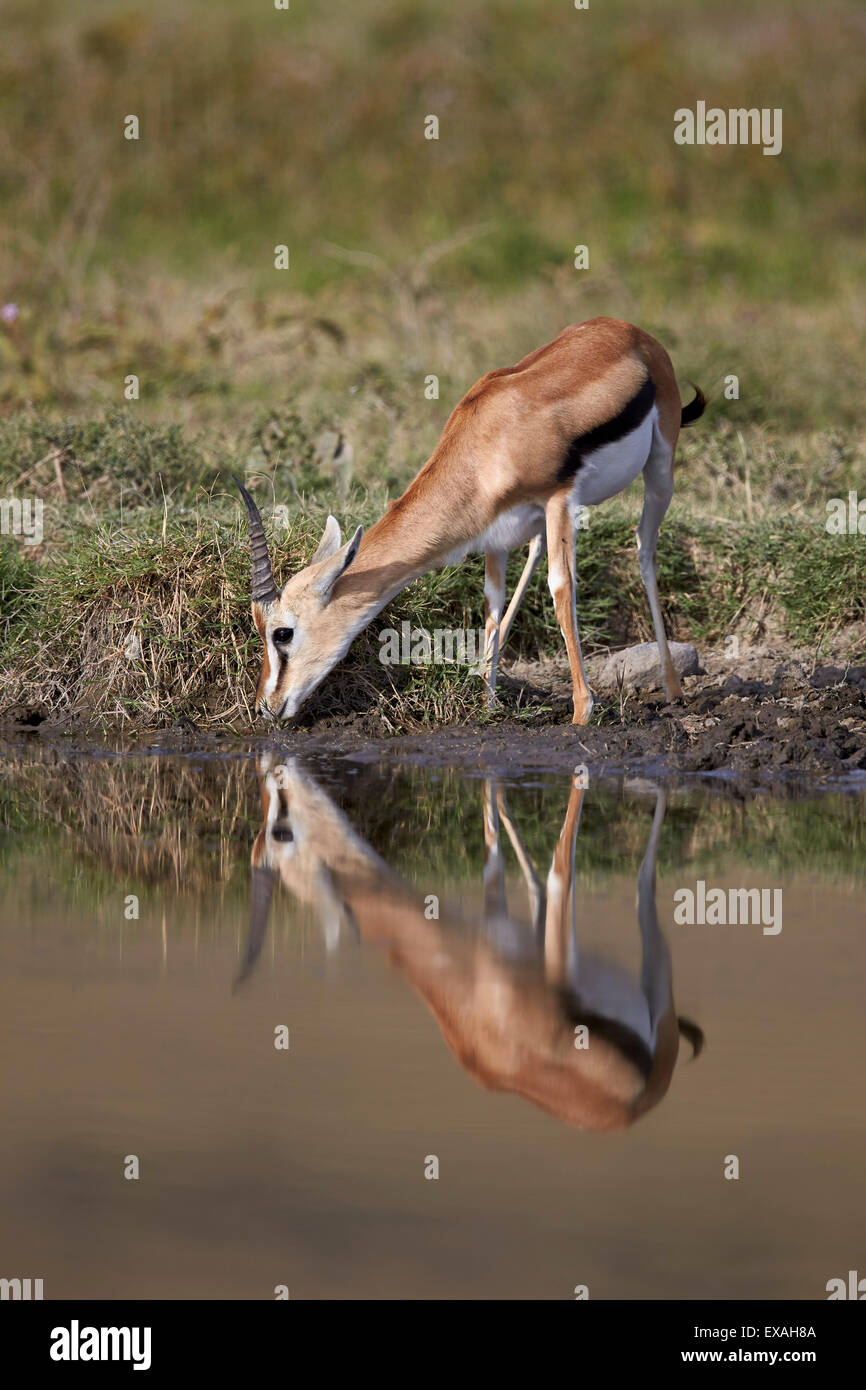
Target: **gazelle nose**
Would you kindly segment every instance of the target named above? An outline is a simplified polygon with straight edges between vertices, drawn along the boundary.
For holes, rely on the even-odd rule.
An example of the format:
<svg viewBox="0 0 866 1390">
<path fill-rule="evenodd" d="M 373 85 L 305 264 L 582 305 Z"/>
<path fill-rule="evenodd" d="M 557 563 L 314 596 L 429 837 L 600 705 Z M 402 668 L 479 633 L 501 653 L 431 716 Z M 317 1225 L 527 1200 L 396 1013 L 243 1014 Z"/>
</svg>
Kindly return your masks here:
<svg viewBox="0 0 866 1390">
<path fill-rule="evenodd" d="M 289 709 L 291 696 L 286 696 L 277 709 L 270 706 L 267 700 L 263 700 L 258 707 L 258 713 L 270 722 L 275 723 L 290 719 L 293 715 L 294 711 Z"/>
</svg>

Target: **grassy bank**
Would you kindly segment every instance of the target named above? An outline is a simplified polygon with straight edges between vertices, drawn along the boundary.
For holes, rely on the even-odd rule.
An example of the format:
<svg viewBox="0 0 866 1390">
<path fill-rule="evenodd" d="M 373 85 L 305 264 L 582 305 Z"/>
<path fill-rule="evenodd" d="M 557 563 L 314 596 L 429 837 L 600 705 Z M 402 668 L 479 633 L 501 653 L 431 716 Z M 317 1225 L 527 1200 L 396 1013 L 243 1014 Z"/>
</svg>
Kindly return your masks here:
<svg viewBox="0 0 866 1390">
<path fill-rule="evenodd" d="M 0 547 L 0 598 L 3 608 L 0 660 L 0 704 L 52 716 L 168 726 L 184 715 L 204 724 L 249 725 L 260 650 L 248 611 L 249 568 L 245 523 L 228 471 L 244 467 L 250 438 L 225 443 L 143 426 L 127 415 L 81 425 L 31 423 L 25 446 L 40 457 L 47 501 L 42 544 L 31 548 L 12 538 Z M 688 470 L 681 477 L 686 500 L 674 505 L 661 535 L 658 570 L 671 635 L 706 645 L 737 635 L 743 645 L 773 639 L 811 648 L 817 660 L 843 636 L 849 661 L 866 657 L 866 552 L 861 537 L 827 535 L 817 496 L 806 515 L 790 516 L 753 487 L 753 520 L 733 520 L 692 503 Z M 480 682 L 462 666 L 383 667 L 378 633 L 407 621 L 414 627 L 465 629 L 483 624 L 483 561 L 476 557 L 410 585 L 354 644 L 349 656 L 310 704 L 311 717 L 367 708 L 384 697 L 394 731 L 482 713 Z M 348 525 L 372 522 L 384 506 L 387 488 L 333 477 L 333 465 L 295 414 L 269 418 L 257 431 L 250 483 L 257 491 L 270 534 L 277 576 L 287 577 L 309 559 L 330 508 Z M 639 490 L 592 512 L 579 542 L 579 615 L 587 653 L 651 638 L 651 625 L 636 563 L 633 531 L 639 508 Z M 531 659 L 561 652 L 542 565 L 520 613 L 508 651 Z M 17 467 L 21 460 L 21 420 L 0 431 L 0 469 Z M 260 442 L 276 437 L 282 441 L 266 455 Z M 509 583 L 515 582 L 523 557 L 514 558 Z M 286 499 L 283 512 L 274 512 L 274 498 Z"/>
</svg>

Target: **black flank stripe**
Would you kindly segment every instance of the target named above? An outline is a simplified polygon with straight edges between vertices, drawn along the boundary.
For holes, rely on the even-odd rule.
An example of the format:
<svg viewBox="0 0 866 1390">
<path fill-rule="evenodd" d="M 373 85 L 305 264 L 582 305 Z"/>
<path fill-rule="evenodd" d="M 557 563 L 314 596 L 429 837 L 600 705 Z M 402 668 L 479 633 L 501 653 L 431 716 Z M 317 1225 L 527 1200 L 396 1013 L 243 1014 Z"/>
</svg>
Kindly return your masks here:
<svg viewBox="0 0 866 1390">
<path fill-rule="evenodd" d="M 638 391 L 617 415 L 594 429 L 574 438 L 569 445 L 555 480 L 561 483 L 573 478 L 583 463 L 586 456 L 604 445 L 615 442 L 635 430 L 647 416 L 655 400 L 656 392 L 652 379 L 648 377 Z"/>
<path fill-rule="evenodd" d="M 605 1018 L 586 1009 L 575 995 L 567 989 L 561 992 L 564 1011 L 570 1023 L 574 1025 L 586 1024 L 590 1035 L 608 1041 L 629 1061 L 635 1066 L 646 1080 L 652 1071 L 653 1057 L 646 1043 L 633 1029 L 617 1020 Z"/>
</svg>

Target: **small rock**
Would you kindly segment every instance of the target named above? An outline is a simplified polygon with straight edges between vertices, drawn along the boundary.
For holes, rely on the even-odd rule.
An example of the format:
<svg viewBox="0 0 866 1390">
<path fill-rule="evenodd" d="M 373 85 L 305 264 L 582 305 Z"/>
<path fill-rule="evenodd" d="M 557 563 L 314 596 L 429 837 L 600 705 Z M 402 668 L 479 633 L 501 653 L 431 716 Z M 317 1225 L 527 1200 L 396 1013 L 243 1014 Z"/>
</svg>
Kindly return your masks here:
<svg viewBox="0 0 866 1390">
<path fill-rule="evenodd" d="M 662 687 L 660 662 L 656 642 L 639 644 L 614 654 L 603 661 L 592 674 L 599 688 L 618 689 L 621 684 L 627 692 L 656 690 Z M 701 669 L 697 649 L 691 644 L 674 642 L 669 644 L 673 664 L 679 676 L 701 674 Z"/>
<path fill-rule="evenodd" d="M 716 726 L 720 723 L 719 719 L 715 717 L 707 715 L 685 715 L 681 721 L 682 728 L 690 735 L 699 733 Z"/>
</svg>

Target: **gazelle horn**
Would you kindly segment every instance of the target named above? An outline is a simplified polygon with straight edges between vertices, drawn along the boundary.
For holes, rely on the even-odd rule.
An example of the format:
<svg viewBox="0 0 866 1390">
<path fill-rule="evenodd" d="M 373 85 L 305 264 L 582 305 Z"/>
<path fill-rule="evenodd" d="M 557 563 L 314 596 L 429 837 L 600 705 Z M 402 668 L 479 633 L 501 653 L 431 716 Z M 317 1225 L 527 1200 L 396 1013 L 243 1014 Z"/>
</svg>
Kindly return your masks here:
<svg viewBox="0 0 866 1390">
<path fill-rule="evenodd" d="M 254 603 L 269 604 L 279 596 L 274 581 L 270 558 L 262 520 L 255 502 L 247 490 L 233 474 L 234 481 L 240 492 L 247 511 L 252 562 L 252 599 Z"/>
</svg>

